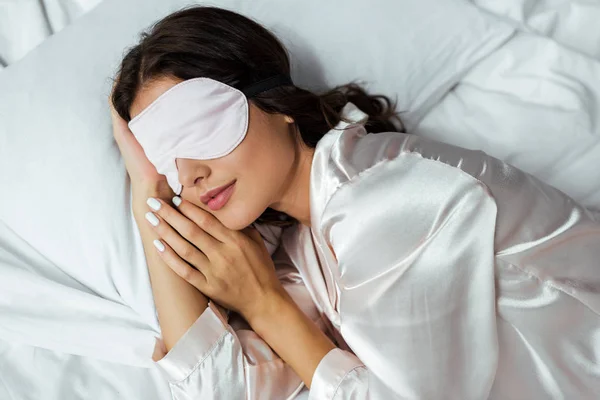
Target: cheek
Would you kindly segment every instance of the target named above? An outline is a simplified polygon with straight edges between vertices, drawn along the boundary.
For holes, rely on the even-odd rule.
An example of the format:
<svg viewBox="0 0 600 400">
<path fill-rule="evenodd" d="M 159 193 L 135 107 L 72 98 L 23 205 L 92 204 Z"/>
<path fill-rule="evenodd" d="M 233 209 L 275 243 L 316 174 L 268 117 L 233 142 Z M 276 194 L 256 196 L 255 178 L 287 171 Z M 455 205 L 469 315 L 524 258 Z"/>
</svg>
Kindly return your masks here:
<svg viewBox="0 0 600 400">
<path fill-rule="evenodd" d="M 265 149 L 261 152 L 247 160 L 240 172 L 240 181 L 243 181 L 245 189 L 248 193 L 249 198 L 255 200 L 250 202 L 253 203 L 263 201 L 271 201 L 273 196 L 277 194 L 280 188 L 289 177 L 291 168 L 294 160 L 294 153 L 285 151 L 281 148 L 275 148 L 271 148 Z"/>
<path fill-rule="evenodd" d="M 227 164 L 222 166 L 231 174 L 242 182 L 246 186 L 250 185 L 252 186 L 261 185 L 270 180 L 270 176 L 276 169 L 277 163 L 275 159 L 278 155 L 276 148 L 265 139 L 262 143 L 255 140 L 244 141 L 236 150 L 227 161 Z"/>
</svg>

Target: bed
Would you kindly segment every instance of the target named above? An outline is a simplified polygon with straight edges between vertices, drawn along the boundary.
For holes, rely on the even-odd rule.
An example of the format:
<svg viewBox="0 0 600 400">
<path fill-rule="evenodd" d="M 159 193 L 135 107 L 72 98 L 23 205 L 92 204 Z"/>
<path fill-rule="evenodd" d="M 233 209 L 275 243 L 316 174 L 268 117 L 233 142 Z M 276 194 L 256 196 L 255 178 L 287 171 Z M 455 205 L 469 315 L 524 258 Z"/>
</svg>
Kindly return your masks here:
<svg viewBox="0 0 600 400">
<path fill-rule="evenodd" d="M 150 363 L 148 350 L 160 333 L 139 238 L 129 211 L 129 188 L 122 162 L 111 136 L 106 101 L 111 75 L 125 47 L 135 42 L 139 30 L 190 1 L 49 0 L 0 2 L 0 145 L 0 269 L 0 400 L 169 399 L 169 386 Z M 410 132 L 461 146 L 480 149 L 508 161 L 560 189 L 600 215 L 600 23 L 600 3 L 594 0 L 500 0 L 346 1 L 323 5 L 316 1 L 294 2 L 223 0 L 210 2 L 258 18 L 282 35 L 295 60 L 294 81 L 317 90 L 358 77 L 383 77 L 365 82 L 371 90 L 395 96 Z M 292 26 L 311 27 L 322 35 L 328 32 L 318 20 L 331 21 L 332 14 L 345 23 L 370 23 L 367 31 L 381 34 L 376 41 L 343 48 L 354 29 L 333 24 L 330 29 L 349 29 L 344 36 L 328 38 L 319 45 Z M 431 51 L 437 39 L 409 23 L 422 17 L 431 23 L 456 14 L 456 26 L 443 26 L 457 35 L 438 52 Z M 329 56 L 340 61 L 334 71 L 327 62 Z M 331 56 L 327 43 L 341 51 Z M 459 35 L 460 24 L 473 30 Z M 286 26 L 285 13 L 295 19 Z M 477 46 L 472 34 L 479 33 Z"/>
</svg>

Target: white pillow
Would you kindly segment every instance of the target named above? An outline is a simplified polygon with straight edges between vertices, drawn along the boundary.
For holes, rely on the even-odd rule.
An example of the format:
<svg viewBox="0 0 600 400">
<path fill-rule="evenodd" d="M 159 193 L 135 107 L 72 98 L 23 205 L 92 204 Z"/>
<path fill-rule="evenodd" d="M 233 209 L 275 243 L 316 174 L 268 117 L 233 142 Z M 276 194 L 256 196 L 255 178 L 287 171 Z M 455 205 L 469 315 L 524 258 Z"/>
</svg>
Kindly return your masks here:
<svg viewBox="0 0 600 400">
<path fill-rule="evenodd" d="M 75 354 L 92 356 L 133 365 L 148 365 L 153 339 L 158 330 L 142 248 L 130 211 L 129 187 L 124 166 L 112 137 L 107 102 L 112 77 L 125 48 L 137 42 L 140 30 L 190 1 L 182 0 L 138 0 L 134 1 L 106 0 L 0 75 L 0 247 L 6 247 L 0 255 L 0 338 Z M 414 123 L 477 61 L 505 42 L 513 29 L 486 16 L 471 5 L 460 0 L 344 1 L 218 0 L 210 3 L 242 12 L 266 24 L 282 38 L 292 54 L 294 80 L 300 85 L 319 89 L 359 79 L 367 82 L 372 90 L 398 98 L 400 110 L 408 110 L 405 121 Z"/>
<path fill-rule="evenodd" d="M 52 34 L 59 31 L 80 15 L 97 5 L 101 0 L 48 0 L 40 1 L 4 0 L 0 3 L 0 70 L 7 65 L 11 64 L 21 58 Z"/>
</svg>

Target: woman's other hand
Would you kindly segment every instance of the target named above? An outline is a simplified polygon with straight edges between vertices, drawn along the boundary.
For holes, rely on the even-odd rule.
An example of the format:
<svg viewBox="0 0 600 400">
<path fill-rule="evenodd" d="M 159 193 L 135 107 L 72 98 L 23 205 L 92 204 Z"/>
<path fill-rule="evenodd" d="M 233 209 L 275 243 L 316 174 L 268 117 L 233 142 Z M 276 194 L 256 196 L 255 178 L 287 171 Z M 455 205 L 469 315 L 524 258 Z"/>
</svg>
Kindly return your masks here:
<svg viewBox="0 0 600 400">
<path fill-rule="evenodd" d="M 273 262 L 258 231 L 252 228 L 239 231 L 230 230 L 211 214 L 189 202 L 177 197 L 172 200 L 175 205 L 179 204 L 176 210 L 164 201 L 153 198 L 148 199 L 148 205 L 152 211 L 146 214 L 146 218 L 162 240 L 155 241 L 155 245 L 164 262 L 180 276 L 193 285 L 205 295 L 220 304 L 239 313 L 252 325 L 254 318 L 271 310 L 277 303 L 291 301 L 277 277 Z"/>
<path fill-rule="evenodd" d="M 134 193 L 138 192 L 143 193 L 159 193 L 161 198 L 171 198 L 174 194 L 170 188 L 164 175 L 159 174 L 154 166 L 147 158 L 142 148 L 129 128 L 127 123 L 115 110 L 111 100 L 112 96 L 109 96 L 108 101 L 111 114 L 113 129 L 113 134 L 125 163 Z"/>
</svg>

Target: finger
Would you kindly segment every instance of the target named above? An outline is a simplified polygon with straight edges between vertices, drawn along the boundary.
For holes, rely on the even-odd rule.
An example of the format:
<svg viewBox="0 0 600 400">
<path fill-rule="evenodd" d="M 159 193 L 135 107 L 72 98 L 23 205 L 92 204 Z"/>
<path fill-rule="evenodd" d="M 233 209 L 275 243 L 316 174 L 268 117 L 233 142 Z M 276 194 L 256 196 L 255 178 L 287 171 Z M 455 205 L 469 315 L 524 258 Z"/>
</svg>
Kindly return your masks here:
<svg viewBox="0 0 600 400">
<path fill-rule="evenodd" d="M 111 113 L 112 121 L 114 126 L 118 128 L 114 130 L 115 133 L 120 134 L 120 133 L 125 134 L 132 134 L 132 132 L 130 131 L 128 123 L 115 111 L 117 110 L 112 110 Z"/>
<path fill-rule="evenodd" d="M 203 293 L 206 288 L 207 282 L 205 275 L 201 272 L 194 268 L 186 262 L 166 243 L 162 240 L 157 239 L 153 243 L 162 259 L 167 265 L 170 268 L 179 276 L 191 284 Z"/>
<path fill-rule="evenodd" d="M 126 121 L 124 120 L 114 111 L 114 113 L 111 119 L 112 125 L 113 136 L 118 145 L 120 149 L 137 149 L 134 151 L 139 151 L 143 152 L 142 148 L 138 141 L 130 130 L 128 125 Z"/>
<path fill-rule="evenodd" d="M 117 139 L 121 137 L 127 137 L 132 136 L 135 140 L 135 138 L 129 127 L 128 123 L 113 109 L 111 109 L 111 120 L 113 127 L 113 136 Z"/>
<path fill-rule="evenodd" d="M 122 153 L 125 152 L 132 155 L 136 155 L 138 157 L 142 157 L 147 158 L 142 147 L 137 140 L 126 124 L 124 127 L 115 127 L 113 130 L 113 136 Z"/>
<path fill-rule="evenodd" d="M 112 100 L 112 93 L 108 98 L 108 103 L 111 116 L 111 119 L 113 123 L 122 127 L 123 126 L 128 127 L 128 123 L 121 116 L 117 111 Z"/>
<path fill-rule="evenodd" d="M 163 241 L 167 243 L 177 254 L 181 258 L 189 263 L 201 271 L 204 271 L 205 266 L 208 262 L 207 257 L 197 248 L 191 243 L 184 238 L 163 219 L 152 212 L 148 212 L 145 217 Z"/>
<path fill-rule="evenodd" d="M 149 198 L 147 203 L 156 213 L 189 242 L 201 250 L 204 254 L 210 258 L 210 254 L 216 251 L 221 243 L 205 231 L 196 223 L 185 216 L 162 200 L 153 198 Z"/>
<path fill-rule="evenodd" d="M 212 237 L 224 243 L 230 240 L 232 231 L 223 225 L 217 218 L 207 211 L 188 201 L 178 196 L 173 197 L 173 203 L 182 214 L 184 215 Z"/>
</svg>

